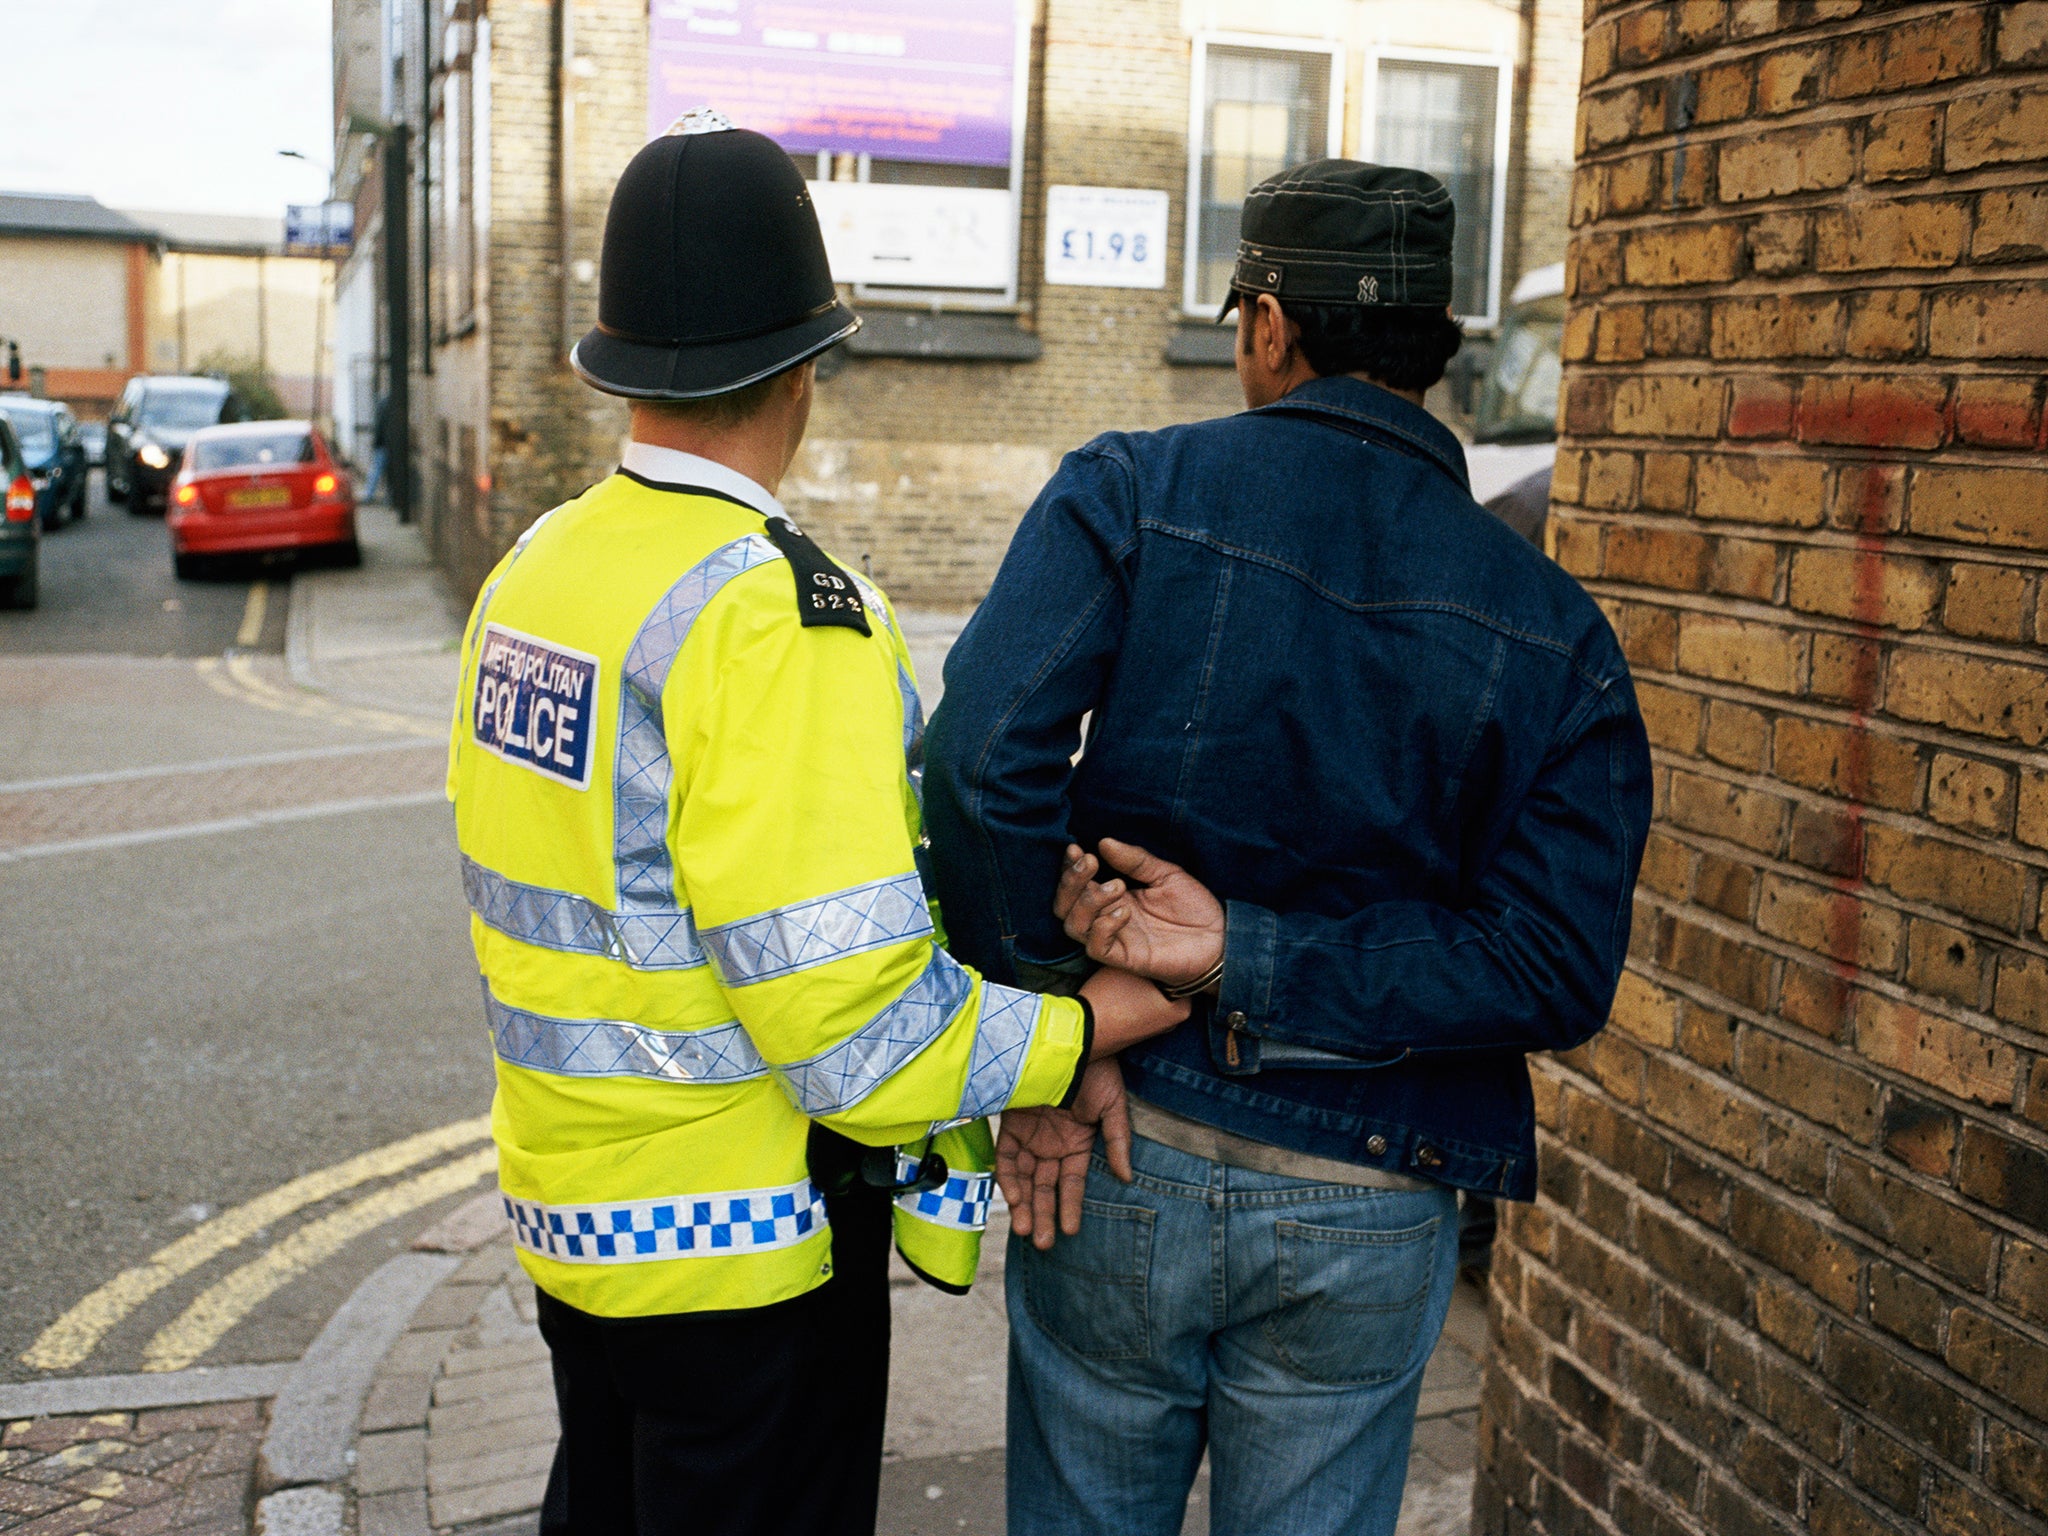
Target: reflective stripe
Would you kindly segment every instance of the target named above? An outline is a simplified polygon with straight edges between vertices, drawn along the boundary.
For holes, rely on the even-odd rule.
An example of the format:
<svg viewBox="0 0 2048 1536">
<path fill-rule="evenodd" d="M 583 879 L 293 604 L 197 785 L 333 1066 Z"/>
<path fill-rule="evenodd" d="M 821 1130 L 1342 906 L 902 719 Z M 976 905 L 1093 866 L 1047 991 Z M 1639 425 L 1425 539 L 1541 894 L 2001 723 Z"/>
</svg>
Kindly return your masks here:
<svg viewBox="0 0 2048 1536">
<path fill-rule="evenodd" d="M 960 1111 L 962 1117 L 984 1117 L 1002 1111 L 1015 1095 L 1043 1002 L 1039 995 L 985 981 L 977 1030 Z"/>
<path fill-rule="evenodd" d="M 661 1031 L 619 1020 L 558 1018 L 510 1006 L 495 998 L 486 979 L 483 989 L 485 1009 L 498 1057 L 513 1065 L 555 1075 L 582 1077 L 638 1077 L 677 1082 L 727 1083 L 760 1078 L 768 1068 L 738 1022 L 690 1032 Z"/>
<path fill-rule="evenodd" d="M 702 944 L 726 986 L 742 986 L 764 981 L 934 932 L 921 879 L 912 873 L 870 883 L 702 931 Z"/>
<path fill-rule="evenodd" d="M 516 1243 L 527 1251 L 561 1262 L 594 1264 L 627 1263 L 757 1252 L 793 1246 L 829 1228 L 822 1192 L 808 1178 L 791 1185 L 743 1192 L 690 1194 L 627 1202 L 555 1207 L 504 1196 L 504 1210 L 513 1224 Z"/>
<path fill-rule="evenodd" d="M 972 994 L 974 978 L 934 944 L 928 966 L 899 997 L 849 1039 L 813 1058 L 773 1070 L 792 1099 L 804 1113 L 816 1117 L 844 1111 L 864 1098 L 935 1040 Z"/>
<path fill-rule="evenodd" d="M 673 776 L 662 715 L 662 691 L 689 629 L 714 595 L 732 578 L 782 556 L 765 537 L 750 534 L 713 552 L 676 582 L 661 598 L 635 635 L 624 662 L 614 788 L 615 856 L 620 913 L 653 917 L 678 916 L 675 873 L 666 840 L 669 796 Z"/>
<path fill-rule="evenodd" d="M 464 856 L 462 860 L 464 888 L 471 908 L 487 926 L 515 940 L 558 951 L 609 957 L 641 970 L 683 970 L 707 963 L 689 909 L 665 913 L 620 914 L 581 896 L 517 882 Z"/>
<path fill-rule="evenodd" d="M 939 1227 L 958 1231 L 979 1232 L 985 1229 L 992 1199 L 993 1179 L 990 1173 L 964 1173 L 953 1172 L 941 1188 L 897 1197 L 896 1205 L 911 1216 Z M 917 1175 L 917 1161 L 899 1153 L 896 1177 L 899 1182 L 907 1182 Z"/>
</svg>

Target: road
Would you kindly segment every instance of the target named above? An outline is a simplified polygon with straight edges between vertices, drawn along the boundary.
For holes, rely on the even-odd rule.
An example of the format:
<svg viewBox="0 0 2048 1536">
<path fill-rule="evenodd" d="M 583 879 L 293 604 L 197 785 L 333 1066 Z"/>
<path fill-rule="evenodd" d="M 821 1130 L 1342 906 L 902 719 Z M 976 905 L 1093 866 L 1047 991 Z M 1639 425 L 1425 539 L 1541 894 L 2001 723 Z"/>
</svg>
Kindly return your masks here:
<svg viewBox="0 0 2048 1536">
<path fill-rule="evenodd" d="M 417 721 L 333 706 L 293 688 L 282 665 L 291 583 L 281 570 L 202 584 L 173 579 L 162 524 L 108 506 L 96 478 L 90 517 L 45 540 L 40 609 L 0 616 L 0 872 L 0 1161 L 13 1232 L 0 1268 L 0 1380 L 296 1359 L 336 1307 L 379 1262 L 474 1189 L 419 1201 L 418 1177 L 477 1154 L 478 1134 L 317 1186 L 244 1230 L 223 1215 L 281 1185 L 488 1109 L 490 1079 L 449 817 L 435 797 L 443 749 L 431 699 Z M 51 1326 L 112 1281 L 90 1328 L 72 1326 L 38 1368 L 23 1360 Z M 139 1270 L 154 1254 L 193 1234 L 167 1269 Z"/>
</svg>

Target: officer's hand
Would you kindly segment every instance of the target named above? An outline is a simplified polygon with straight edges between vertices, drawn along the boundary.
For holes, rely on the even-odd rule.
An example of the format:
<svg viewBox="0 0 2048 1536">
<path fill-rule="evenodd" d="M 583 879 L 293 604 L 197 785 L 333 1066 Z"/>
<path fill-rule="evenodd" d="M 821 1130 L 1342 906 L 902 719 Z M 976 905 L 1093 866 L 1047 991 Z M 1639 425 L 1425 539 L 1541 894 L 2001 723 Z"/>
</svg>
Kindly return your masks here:
<svg viewBox="0 0 2048 1536">
<path fill-rule="evenodd" d="M 1055 911 L 1069 936 L 1083 945 L 1092 960 L 1138 973 L 1167 985 L 1180 985 L 1205 975 L 1223 957 L 1225 909 L 1213 894 L 1183 868 L 1133 845 L 1106 838 L 1100 842 L 1101 861 L 1074 844 L 1067 848 L 1067 864 L 1055 897 Z M 1094 878 L 1103 868 L 1105 860 L 1113 877 L 1099 882 Z"/>
<path fill-rule="evenodd" d="M 1116 1054 L 1133 1045 L 1169 1031 L 1189 1016 L 1191 1003 L 1169 1000 L 1152 982 L 1128 971 L 1106 966 L 1091 975 L 1079 991 L 1092 1010 L 1095 1026 L 1091 1057 L 1098 1060 Z"/>
<path fill-rule="evenodd" d="M 1052 1247 L 1057 1229 L 1071 1236 L 1079 1231 L 1089 1161 L 1099 1130 L 1112 1171 L 1125 1182 L 1131 1181 L 1129 1118 L 1120 1070 L 1113 1061 L 1097 1061 L 1085 1070 L 1080 1091 L 1070 1109 L 1037 1108 L 1006 1111 L 1002 1117 L 996 1156 L 996 1176 L 1010 1207 L 1012 1230 L 1042 1249 Z"/>
</svg>

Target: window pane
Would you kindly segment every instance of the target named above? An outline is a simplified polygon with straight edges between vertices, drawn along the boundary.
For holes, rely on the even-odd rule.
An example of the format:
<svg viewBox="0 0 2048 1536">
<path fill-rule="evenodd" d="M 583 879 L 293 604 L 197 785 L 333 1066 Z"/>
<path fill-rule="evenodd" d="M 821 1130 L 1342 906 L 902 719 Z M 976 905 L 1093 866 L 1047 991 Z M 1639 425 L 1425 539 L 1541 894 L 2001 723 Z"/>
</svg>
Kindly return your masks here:
<svg viewBox="0 0 2048 1536">
<path fill-rule="evenodd" d="M 316 456 L 310 436 L 302 431 L 228 436 L 211 439 L 200 439 L 194 447 L 194 469 L 204 471 L 238 468 L 262 468 L 315 462 Z"/>
<path fill-rule="evenodd" d="M 1491 230 L 1498 213 L 1494 207 L 1495 135 L 1499 79 L 1496 67 L 1382 60 L 1377 74 L 1376 157 L 1379 163 L 1425 170 L 1445 182 L 1456 207 L 1454 310 L 1462 316 L 1485 314 L 1491 285 Z"/>
<path fill-rule="evenodd" d="M 1221 305 L 1235 267 L 1242 204 L 1248 189 L 1275 173 L 1328 153 L 1330 58 L 1324 53 L 1213 47 L 1206 50 L 1204 120 L 1196 251 L 1189 253 L 1196 266 L 1196 298 L 1201 306 Z"/>
</svg>

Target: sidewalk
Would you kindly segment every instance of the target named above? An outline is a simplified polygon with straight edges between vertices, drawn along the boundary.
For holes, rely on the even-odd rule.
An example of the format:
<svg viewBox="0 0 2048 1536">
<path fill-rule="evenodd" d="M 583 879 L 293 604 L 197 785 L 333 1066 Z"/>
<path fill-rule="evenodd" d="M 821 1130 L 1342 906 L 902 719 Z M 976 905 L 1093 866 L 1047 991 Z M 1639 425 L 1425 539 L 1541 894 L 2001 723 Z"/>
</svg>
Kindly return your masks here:
<svg viewBox="0 0 2048 1536">
<path fill-rule="evenodd" d="M 419 1239 L 416 1248 L 469 1250 L 461 1265 L 430 1293 L 377 1371 L 361 1419 L 353 1479 L 360 1536 L 419 1536 L 472 1529 L 480 1536 L 530 1536 L 558 1435 L 546 1351 L 535 1326 L 534 1293 L 500 1228 L 493 1195 L 480 1197 Z M 992 1236 L 979 1283 L 967 1299 L 947 1297 L 921 1284 L 898 1264 L 892 1274 L 893 1356 L 879 1536 L 999 1536 L 1003 1529 L 1003 1426 L 1007 1338 L 1003 1298 L 1003 1241 Z M 1484 1323 L 1484 1299 L 1461 1282 L 1448 1325 L 1425 1377 L 1400 1536 L 1464 1536 L 1468 1526 Z M 1205 1475 L 1192 1496 L 1185 1536 L 1207 1536 Z"/>
<path fill-rule="evenodd" d="M 286 667 L 292 683 L 343 704 L 413 716 L 445 726 L 451 714 L 465 614 L 435 563 L 418 526 L 400 524 L 388 508 L 375 504 L 358 510 L 358 531 L 364 559 L 360 569 L 307 571 L 292 578 L 286 636 Z"/>
</svg>

